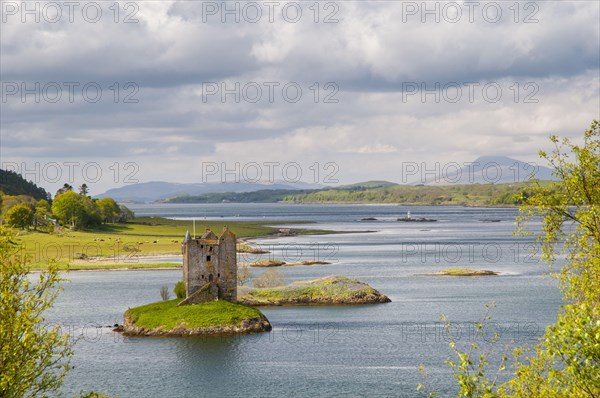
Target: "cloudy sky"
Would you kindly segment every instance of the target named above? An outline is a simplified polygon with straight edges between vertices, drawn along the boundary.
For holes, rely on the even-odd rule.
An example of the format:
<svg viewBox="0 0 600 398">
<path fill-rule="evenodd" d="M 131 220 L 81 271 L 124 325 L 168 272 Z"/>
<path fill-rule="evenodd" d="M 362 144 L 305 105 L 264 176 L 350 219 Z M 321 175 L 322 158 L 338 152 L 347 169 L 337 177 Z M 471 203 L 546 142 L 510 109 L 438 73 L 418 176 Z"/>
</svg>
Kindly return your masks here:
<svg viewBox="0 0 600 398">
<path fill-rule="evenodd" d="M 30 2 L 26 11 L 20 2 L 2 1 L 1 36 L 1 160 L 4 168 L 18 169 L 52 192 L 66 180 L 76 185 L 86 181 L 94 194 L 135 181 L 199 182 L 220 177 L 222 170 L 238 168 L 249 179 L 256 178 L 258 164 L 263 179 L 295 179 L 299 164 L 303 181 L 347 183 L 375 179 L 403 182 L 402 165 L 412 161 L 430 168 L 446 162 L 466 163 L 482 155 L 504 155 L 537 163 L 537 151 L 547 146 L 547 136 L 552 133 L 577 138 L 600 112 L 600 3 L 594 1 L 508 2 L 427 2 L 382 1 L 252 2 L 148 1 L 124 2 L 79 2 L 73 7 L 61 2 Z"/>
</svg>

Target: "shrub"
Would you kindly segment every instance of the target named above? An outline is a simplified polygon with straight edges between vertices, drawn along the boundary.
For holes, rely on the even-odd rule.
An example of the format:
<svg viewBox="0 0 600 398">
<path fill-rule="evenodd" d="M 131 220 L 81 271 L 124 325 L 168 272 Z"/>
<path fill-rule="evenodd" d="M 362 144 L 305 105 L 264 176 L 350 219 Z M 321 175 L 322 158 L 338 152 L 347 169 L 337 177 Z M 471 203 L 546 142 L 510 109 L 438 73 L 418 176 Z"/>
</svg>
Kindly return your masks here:
<svg viewBox="0 0 600 398">
<path fill-rule="evenodd" d="M 180 282 L 177 282 L 174 288 L 174 292 L 177 298 L 182 299 L 183 299 L 186 297 L 185 286 L 183 281 L 178 281 Z"/>
<path fill-rule="evenodd" d="M 280 271 L 276 269 L 271 269 L 264 272 L 259 276 L 253 280 L 252 284 L 254 288 L 269 288 L 281 286 L 285 284 L 284 274 Z"/>
<path fill-rule="evenodd" d="M 249 266 L 245 265 L 243 265 L 238 267 L 237 276 L 237 281 L 238 285 L 243 286 L 247 281 L 253 277 L 253 275 L 251 271 L 250 270 Z"/>
<path fill-rule="evenodd" d="M 170 296 L 170 292 L 169 291 L 168 286 L 165 285 L 160 288 L 160 294 L 163 301 L 165 301 L 169 300 Z"/>
</svg>

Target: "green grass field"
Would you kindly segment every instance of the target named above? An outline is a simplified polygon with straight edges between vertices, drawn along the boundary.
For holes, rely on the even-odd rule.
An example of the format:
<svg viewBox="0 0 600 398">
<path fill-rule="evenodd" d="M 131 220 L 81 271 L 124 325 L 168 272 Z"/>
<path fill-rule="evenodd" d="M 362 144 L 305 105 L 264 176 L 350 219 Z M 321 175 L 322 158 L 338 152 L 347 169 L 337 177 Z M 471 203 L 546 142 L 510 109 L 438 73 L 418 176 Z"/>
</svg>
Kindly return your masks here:
<svg viewBox="0 0 600 398">
<path fill-rule="evenodd" d="M 126 310 L 126 314 L 137 326 L 149 329 L 160 327 L 165 331 L 173 329 L 177 327 L 194 328 L 216 326 L 237 326 L 244 320 L 255 318 L 264 318 L 263 314 L 257 309 L 240 304 L 235 304 L 225 300 L 221 300 L 200 304 L 177 307 L 181 299 L 173 299 L 175 300 L 161 301 Z"/>
<path fill-rule="evenodd" d="M 143 261 L 143 256 L 181 255 L 181 243 L 186 232 L 193 229 L 192 222 L 150 217 L 138 218 L 124 224 L 104 225 L 96 229 L 87 231 L 73 231 L 64 228 L 51 233 L 29 231 L 21 231 L 15 239 L 22 247 L 22 254 L 29 256 L 33 269 L 42 269 L 53 258 L 61 268 L 66 268 L 68 264 L 72 264 L 71 269 L 136 268 L 155 268 L 163 265 Z M 245 238 L 278 234 L 276 229 L 268 226 L 268 224 L 284 224 L 280 222 L 241 222 L 209 221 L 208 226 L 219 235 L 226 224 L 239 238 Z M 302 234 L 314 234 L 331 232 L 300 227 L 301 223 L 293 223 L 299 226 L 296 230 Z M 196 234 L 201 236 L 206 226 L 196 221 Z M 93 261 L 98 258 L 115 259 L 114 263 L 108 265 L 106 261 Z"/>
</svg>

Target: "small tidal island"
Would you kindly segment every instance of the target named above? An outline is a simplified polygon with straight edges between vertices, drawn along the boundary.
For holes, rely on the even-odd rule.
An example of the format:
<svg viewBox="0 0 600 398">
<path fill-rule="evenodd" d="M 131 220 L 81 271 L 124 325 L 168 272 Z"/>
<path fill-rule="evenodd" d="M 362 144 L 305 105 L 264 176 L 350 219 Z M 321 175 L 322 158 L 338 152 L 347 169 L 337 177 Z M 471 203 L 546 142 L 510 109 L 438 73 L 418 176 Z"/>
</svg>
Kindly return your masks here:
<svg viewBox="0 0 600 398">
<path fill-rule="evenodd" d="M 271 325 L 265 316 L 257 309 L 223 300 L 213 301 L 199 304 L 178 306 L 182 299 L 163 301 L 129 309 L 124 313 L 124 323 L 116 330 L 128 336 L 186 336 L 216 334 L 238 334 L 257 333 L 271 330 Z"/>
<path fill-rule="evenodd" d="M 419 276 L 496 276 L 500 274 L 496 271 L 486 270 L 480 270 L 464 268 L 447 268 L 440 271 L 434 273 L 418 274 L 415 275 Z"/>
<path fill-rule="evenodd" d="M 313 280 L 294 282 L 285 286 L 270 288 L 257 288 L 245 290 L 240 290 L 238 301 L 244 304 L 254 306 L 291 306 L 369 304 L 385 303 L 392 302 L 389 298 L 367 284 L 358 280 L 342 276 L 331 276 Z"/>
<path fill-rule="evenodd" d="M 251 267 L 264 268 L 272 267 L 289 266 L 300 266 L 323 265 L 327 265 L 332 264 L 326 261 L 316 260 L 309 260 L 298 262 L 292 263 L 288 263 L 284 261 L 272 259 L 267 260 L 259 260 L 246 264 Z"/>
<path fill-rule="evenodd" d="M 402 222 L 437 222 L 437 219 L 432 219 L 424 217 L 412 217 L 410 212 L 407 212 L 406 216 L 405 217 L 397 218 L 397 221 Z"/>
</svg>

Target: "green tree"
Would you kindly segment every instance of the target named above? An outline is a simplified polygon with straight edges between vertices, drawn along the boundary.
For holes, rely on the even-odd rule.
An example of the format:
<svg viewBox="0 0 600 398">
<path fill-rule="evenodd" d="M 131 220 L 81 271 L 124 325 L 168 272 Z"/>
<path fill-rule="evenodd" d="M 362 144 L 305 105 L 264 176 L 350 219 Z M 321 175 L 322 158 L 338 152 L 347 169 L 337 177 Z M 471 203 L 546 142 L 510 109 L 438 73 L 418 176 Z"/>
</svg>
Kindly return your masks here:
<svg viewBox="0 0 600 398">
<path fill-rule="evenodd" d="M 19 195 L 15 196 L 5 195 L 2 199 L 2 209 L 1 214 L 3 219 L 9 209 L 10 210 L 13 207 L 18 204 L 25 204 L 32 209 L 35 207 L 36 202 L 34 198 L 30 196 L 26 195 Z"/>
<path fill-rule="evenodd" d="M 535 181 L 535 187 L 522 199 L 525 203 L 520 209 L 516 234 L 531 234 L 527 229 L 527 224 L 534 216 L 542 219 L 542 231 L 536 238 L 537 250 L 541 248 L 542 258 L 550 264 L 551 274 L 558 279 L 563 295 L 564 304 L 557 315 L 557 321 L 546 329 L 542 338 L 532 347 L 520 347 L 514 350 L 514 376 L 500 387 L 496 383 L 497 378 L 489 379 L 487 375 L 488 353 L 482 351 L 473 343 L 467 351 L 458 350 L 453 342 L 451 346 L 459 360 L 457 366 L 450 361 L 460 388 L 459 396 L 473 397 L 558 398 L 600 398 L 600 123 L 595 120 L 584 134 L 583 146 L 577 145 L 568 140 L 550 136 L 555 148 L 551 153 L 540 151 L 540 156 L 551 165 L 558 180 L 545 184 Z M 558 258 L 564 258 L 564 264 L 558 267 L 554 264 Z M 503 370 L 506 357 L 502 357 L 499 371 Z M 477 324 L 481 330 L 484 321 Z"/>
<path fill-rule="evenodd" d="M 89 186 L 88 188 L 87 184 L 83 183 L 79 188 L 79 194 L 83 195 L 84 196 L 88 196 L 89 190 Z"/>
<path fill-rule="evenodd" d="M 51 327 L 45 324 L 44 314 L 53 304 L 59 290 L 60 278 L 56 264 L 50 263 L 47 269 L 40 274 L 36 281 L 30 278 L 28 265 L 19 248 L 13 241 L 14 235 L 7 229 L 0 226 L 0 396 L 7 398 L 38 397 L 57 392 L 69 368 L 69 361 L 72 354 L 71 344 L 67 335 L 62 334 L 59 326 Z"/>
<path fill-rule="evenodd" d="M 548 185 L 538 184 L 522 208 L 518 220 L 520 233 L 527 234 L 526 223 L 532 217 L 541 216 L 543 233 L 537 236 L 537 243 L 541 249 L 543 259 L 550 263 L 552 274 L 559 280 L 565 303 L 557 316 L 557 322 L 547 328 L 541 341 L 535 348 L 535 353 L 517 365 L 516 376 L 500 390 L 508 396 L 529 397 L 600 397 L 600 123 L 595 120 L 584 134 L 583 146 L 576 145 L 569 140 L 551 136 L 551 140 L 555 147 L 551 154 L 541 151 L 539 155 L 552 165 L 559 180 Z M 566 263 L 557 269 L 553 265 L 560 256 L 566 257 Z"/>
<path fill-rule="evenodd" d="M 57 196 L 66 192 L 74 190 L 73 189 L 73 188 L 70 184 L 66 183 L 64 183 L 62 188 L 58 189 L 55 196 Z"/>
<path fill-rule="evenodd" d="M 47 200 L 42 199 L 37 202 L 35 209 L 33 224 L 35 230 L 40 229 L 46 228 L 49 224 L 48 219 L 48 214 L 50 211 L 50 205 Z"/>
<path fill-rule="evenodd" d="M 134 212 L 125 206 L 123 205 L 119 205 L 119 215 L 117 221 L 117 222 L 121 223 L 125 223 L 126 222 L 130 219 L 134 218 Z"/>
<path fill-rule="evenodd" d="M 20 203 L 14 206 L 8 210 L 4 218 L 4 221 L 8 226 L 23 229 L 29 228 L 33 223 L 34 217 L 34 213 L 28 205 Z"/>
<path fill-rule="evenodd" d="M 70 226 L 75 229 L 84 228 L 101 224 L 102 217 L 98 208 L 94 202 L 90 198 L 68 190 L 67 192 L 57 195 L 52 204 L 52 213 L 62 225 Z"/>
<path fill-rule="evenodd" d="M 95 202 L 99 209 L 102 217 L 102 221 L 105 223 L 113 223 L 119 219 L 120 211 L 121 211 L 119 205 L 111 198 L 104 198 L 98 200 Z"/>
</svg>

